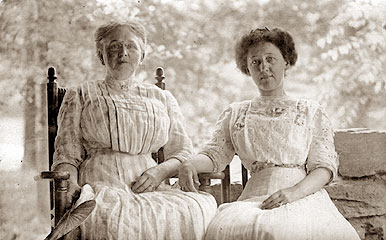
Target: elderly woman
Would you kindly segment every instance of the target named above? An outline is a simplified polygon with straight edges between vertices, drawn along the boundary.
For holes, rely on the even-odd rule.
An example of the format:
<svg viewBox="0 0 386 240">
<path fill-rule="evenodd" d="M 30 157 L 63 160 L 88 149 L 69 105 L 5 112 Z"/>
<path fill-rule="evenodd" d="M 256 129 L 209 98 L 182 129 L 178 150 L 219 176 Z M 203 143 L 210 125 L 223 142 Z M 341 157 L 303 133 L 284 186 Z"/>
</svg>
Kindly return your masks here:
<svg viewBox="0 0 386 240">
<path fill-rule="evenodd" d="M 296 63 L 297 55 L 292 37 L 288 32 L 276 28 L 272 30 L 266 28 L 254 30 L 243 36 L 236 46 L 236 62 L 238 67 L 244 74 L 251 76 L 258 89 L 260 94 L 251 100 L 230 104 L 219 117 L 212 139 L 199 154 L 183 163 L 179 172 L 180 184 L 185 191 L 196 191 L 193 181 L 196 177 L 197 172 L 222 171 L 231 161 L 236 152 L 243 164 L 251 172 L 251 177 L 241 195 L 236 202 L 221 205 L 216 215 L 209 225 L 206 238 L 211 240 L 228 239 L 281 239 L 319 239 L 350 240 L 359 238 L 355 230 L 339 212 L 329 197 L 324 187 L 336 177 L 338 164 L 333 141 L 333 131 L 325 110 L 315 102 L 288 96 L 284 87 L 285 77 L 289 68 Z"/>
<path fill-rule="evenodd" d="M 164 91 L 153 85 L 137 82 L 136 71 L 145 58 L 146 36 L 144 27 L 134 20 L 121 23 L 115 22 L 101 26 L 95 32 L 97 54 L 106 70 L 105 80 L 86 82 L 75 88 L 67 89 L 58 118 L 59 129 L 55 143 L 54 169 L 61 171 L 65 170 L 71 173 L 68 197 L 70 202 L 83 185 L 91 186 L 95 193 L 96 207 L 81 227 L 82 239 L 202 239 L 206 229 L 216 210 L 216 202 L 211 195 L 203 193 L 189 193 L 174 189 L 163 183 L 163 180 L 178 173 L 178 167 L 191 155 L 192 145 L 183 126 L 183 117 L 176 100 L 169 91 Z M 151 154 L 163 146 L 166 161 L 159 165 L 152 159 Z"/>
</svg>

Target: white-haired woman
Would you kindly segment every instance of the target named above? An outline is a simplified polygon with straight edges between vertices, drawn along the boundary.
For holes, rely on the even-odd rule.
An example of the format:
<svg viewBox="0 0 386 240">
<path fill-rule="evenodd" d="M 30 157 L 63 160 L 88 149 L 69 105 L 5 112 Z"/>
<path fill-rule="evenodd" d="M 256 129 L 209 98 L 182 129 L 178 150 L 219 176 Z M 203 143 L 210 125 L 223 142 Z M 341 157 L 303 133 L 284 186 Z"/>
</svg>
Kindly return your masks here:
<svg viewBox="0 0 386 240">
<path fill-rule="evenodd" d="M 58 133 L 55 143 L 54 169 L 70 171 L 71 175 L 68 197 L 70 203 L 82 185 L 89 184 L 95 193 L 96 207 L 81 227 L 82 239 L 202 239 L 206 229 L 216 210 L 216 202 L 211 195 L 203 193 L 188 193 L 174 189 L 164 184 L 163 180 L 176 174 L 181 163 L 188 158 L 192 150 L 192 145 L 183 125 L 183 117 L 177 102 L 170 92 L 161 90 L 156 86 L 137 82 L 136 71 L 145 58 L 146 32 L 143 25 L 135 21 L 128 21 L 123 23 L 115 22 L 100 26 L 95 33 L 95 38 L 98 57 L 106 70 L 106 76 L 104 80 L 86 82 L 75 88 L 67 89 L 58 118 Z M 158 165 L 151 157 L 151 153 L 156 151 L 163 146 L 166 162 Z"/>
</svg>

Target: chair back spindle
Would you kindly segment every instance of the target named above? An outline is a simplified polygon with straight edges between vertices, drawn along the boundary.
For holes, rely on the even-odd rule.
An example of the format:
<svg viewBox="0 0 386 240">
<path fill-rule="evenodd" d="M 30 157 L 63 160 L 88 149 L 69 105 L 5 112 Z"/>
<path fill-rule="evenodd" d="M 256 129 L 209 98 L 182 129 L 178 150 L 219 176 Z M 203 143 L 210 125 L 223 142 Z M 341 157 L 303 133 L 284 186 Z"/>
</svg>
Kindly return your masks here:
<svg viewBox="0 0 386 240">
<path fill-rule="evenodd" d="M 47 97 L 48 119 L 48 140 L 49 166 L 49 170 L 52 170 L 51 167 L 53 163 L 54 143 L 57 131 L 57 120 L 58 98 L 58 94 L 56 78 L 57 79 L 56 73 L 56 69 L 54 67 L 50 67 L 48 70 L 48 75 L 47 80 L 48 78 L 47 87 Z"/>
<path fill-rule="evenodd" d="M 156 70 L 156 72 L 155 79 L 158 81 L 154 84 L 163 90 L 165 90 L 166 86 L 165 82 L 164 81 L 165 77 L 164 74 L 164 70 L 162 67 L 158 67 Z M 155 161 L 159 164 L 165 161 L 163 151 L 163 147 L 161 147 L 156 153 L 152 153 L 152 156 Z"/>
<path fill-rule="evenodd" d="M 248 179 L 248 171 L 241 163 L 242 182 L 243 188 L 244 189 L 247 183 Z"/>
<path fill-rule="evenodd" d="M 60 105 L 65 93 L 65 88 L 58 88 L 56 80 L 57 78 L 56 74 L 56 70 L 53 66 L 48 69 L 47 96 L 47 105 L 48 139 L 49 171 L 41 174 L 42 178 L 54 179 L 56 181 L 50 181 L 50 202 L 51 222 L 51 226 L 54 227 L 58 222 L 64 213 L 66 204 L 64 200 L 67 192 L 67 180 L 69 177 L 69 172 L 52 172 L 52 168 L 54 151 L 54 146 L 55 140 L 57 133 L 57 116 L 59 111 Z"/>
</svg>

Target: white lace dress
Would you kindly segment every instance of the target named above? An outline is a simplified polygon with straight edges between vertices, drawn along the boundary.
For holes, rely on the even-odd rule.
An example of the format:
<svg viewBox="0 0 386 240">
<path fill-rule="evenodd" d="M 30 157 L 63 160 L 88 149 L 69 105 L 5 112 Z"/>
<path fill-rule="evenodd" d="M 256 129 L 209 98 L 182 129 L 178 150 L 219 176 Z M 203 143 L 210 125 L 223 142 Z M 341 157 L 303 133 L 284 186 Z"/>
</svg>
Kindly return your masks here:
<svg viewBox="0 0 386 240">
<path fill-rule="evenodd" d="M 81 186 L 89 184 L 95 192 L 96 208 L 82 226 L 82 239 L 202 239 L 209 223 L 216 211 L 217 205 L 212 195 L 203 192 L 197 193 L 187 193 L 162 184 L 156 191 L 138 194 L 131 191 L 132 182 L 147 169 L 156 165 L 150 154 L 157 151 L 160 147 L 164 147 L 165 159 L 174 158 L 184 161 L 191 154 L 192 146 L 183 126 L 183 118 L 176 100 L 168 91 L 163 91 L 153 85 L 143 84 L 130 85 L 126 82 L 114 83 L 102 81 L 86 82 L 79 87 L 67 90 L 59 113 L 58 122 L 59 128 L 55 143 L 54 166 L 63 163 L 70 163 L 79 170 L 79 182 Z"/>
<path fill-rule="evenodd" d="M 251 172 L 251 177 L 237 202 L 221 204 L 215 217 L 209 225 L 206 238 L 211 240 L 230 239 L 270 239 L 291 240 L 304 239 L 323 240 L 330 239 L 339 240 L 360 239 L 355 230 L 350 224 L 339 212 L 324 189 L 299 200 L 271 210 L 260 210 L 261 203 L 272 194 L 280 189 L 291 187 L 300 181 L 312 170 L 319 167 L 324 167 L 332 171 L 334 179 L 337 173 L 337 159 L 333 141 L 333 132 L 325 112 L 317 103 L 308 100 L 296 99 L 289 97 L 265 97 L 257 96 L 253 100 L 231 104 L 220 116 L 217 123 L 213 138 L 206 146 L 201 153 L 210 157 L 218 170 L 223 170 L 231 161 L 236 152 L 243 164 Z"/>
</svg>

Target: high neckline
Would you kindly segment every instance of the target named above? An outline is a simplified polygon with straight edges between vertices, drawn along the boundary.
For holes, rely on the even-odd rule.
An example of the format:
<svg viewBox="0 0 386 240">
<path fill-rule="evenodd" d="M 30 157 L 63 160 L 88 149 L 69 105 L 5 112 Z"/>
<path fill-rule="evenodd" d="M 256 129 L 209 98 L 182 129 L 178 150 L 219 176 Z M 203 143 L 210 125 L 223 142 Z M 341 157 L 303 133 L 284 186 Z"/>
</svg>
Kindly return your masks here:
<svg viewBox="0 0 386 240">
<path fill-rule="evenodd" d="M 254 98 L 257 99 L 268 99 L 266 100 L 273 99 L 279 99 L 279 100 L 291 98 L 287 95 L 276 95 L 268 96 L 258 95 Z"/>
<path fill-rule="evenodd" d="M 135 87 L 138 85 L 138 81 L 132 79 L 126 80 L 114 80 L 110 78 L 104 80 L 109 87 L 113 89 L 123 90 L 127 90 L 131 88 Z"/>
</svg>

